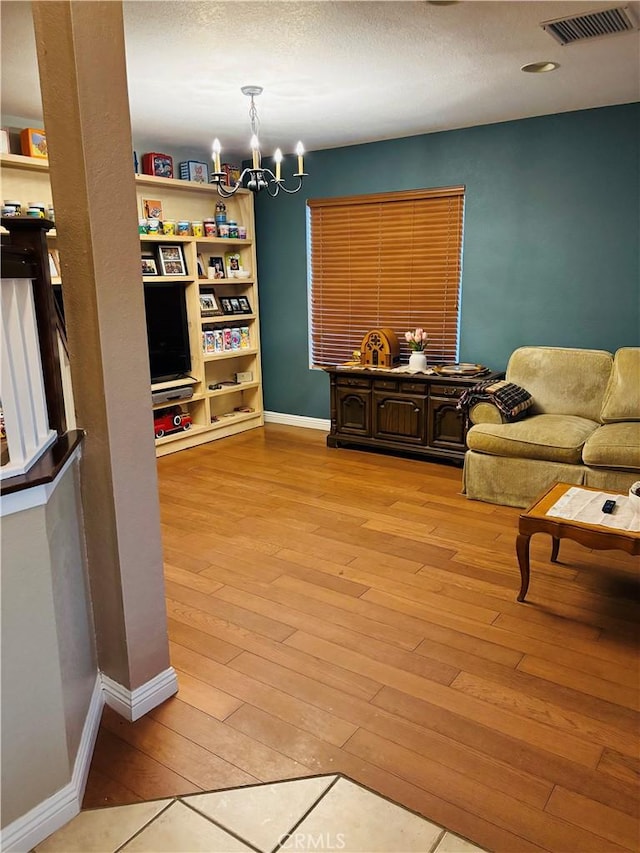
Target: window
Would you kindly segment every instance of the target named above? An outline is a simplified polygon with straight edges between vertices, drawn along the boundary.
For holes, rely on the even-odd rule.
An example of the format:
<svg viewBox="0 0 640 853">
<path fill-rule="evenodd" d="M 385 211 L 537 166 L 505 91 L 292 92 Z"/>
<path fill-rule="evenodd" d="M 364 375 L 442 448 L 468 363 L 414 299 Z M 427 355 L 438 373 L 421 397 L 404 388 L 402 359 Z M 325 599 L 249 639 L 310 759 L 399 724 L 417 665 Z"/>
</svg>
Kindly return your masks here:
<svg viewBox="0 0 640 853">
<path fill-rule="evenodd" d="M 392 328 L 398 336 L 405 362 L 409 352 L 403 332 L 420 326 L 429 333 L 427 356 L 430 363 L 457 362 L 464 197 L 464 186 L 308 201 L 310 234 L 310 301 L 311 357 L 314 366 L 334 365 L 350 360 L 367 332 L 375 328 Z"/>
</svg>

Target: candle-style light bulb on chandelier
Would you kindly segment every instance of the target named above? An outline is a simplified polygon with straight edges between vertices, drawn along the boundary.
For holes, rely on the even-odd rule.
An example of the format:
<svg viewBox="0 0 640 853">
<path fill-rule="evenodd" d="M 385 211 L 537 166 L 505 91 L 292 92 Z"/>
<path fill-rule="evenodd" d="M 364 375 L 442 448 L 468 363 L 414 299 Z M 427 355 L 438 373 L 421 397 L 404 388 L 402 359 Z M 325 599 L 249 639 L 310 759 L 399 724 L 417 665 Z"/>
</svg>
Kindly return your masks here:
<svg viewBox="0 0 640 853">
<path fill-rule="evenodd" d="M 243 170 L 235 187 L 231 188 L 225 185 L 226 173 L 222 171 L 220 160 L 221 146 L 217 137 L 213 143 L 212 156 L 214 167 L 211 182 L 217 185 L 218 193 L 224 197 L 230 197 L 243 186 L 256 193 L 265 190 L 273 198 L 281 191 L 291 194 L 298 192 L 302 188 L 303 179 L 306 175 L 303 166 L 304 149 L 301 142 L 296 145 L 297 170 L 292 177 L 298 179 L 297 186 L 287 187 L 281 176 L 282 153 L 279 147 L 274 153 L 275 172 L 262 165 L 262 157 L 259 140 L 259 121 L 254 99 L 263 92 L 263 87 L 251 85 L 240 88 L 242 93 L 250 98 L 249 118 L 252 135 L 250 142 L 252 165 Z"/>
</svg>

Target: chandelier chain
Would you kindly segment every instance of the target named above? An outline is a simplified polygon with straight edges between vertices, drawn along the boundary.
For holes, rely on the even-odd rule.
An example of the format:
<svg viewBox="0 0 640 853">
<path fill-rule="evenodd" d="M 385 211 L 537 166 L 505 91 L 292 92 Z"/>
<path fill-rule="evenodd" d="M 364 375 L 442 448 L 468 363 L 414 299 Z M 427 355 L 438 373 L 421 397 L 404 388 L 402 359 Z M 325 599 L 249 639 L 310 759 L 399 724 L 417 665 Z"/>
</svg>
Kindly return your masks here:
<svg viewBox="0 0 640 853">
<path fill-rule="evenodd" d="M 259 138 L 259 128 L 260 124 L 256 106 L 255 107 L 254 97 L 252 94 L 250 97 L 250 107 L 249 111 L 250 123 L 252 134 Z"/>
</svg>

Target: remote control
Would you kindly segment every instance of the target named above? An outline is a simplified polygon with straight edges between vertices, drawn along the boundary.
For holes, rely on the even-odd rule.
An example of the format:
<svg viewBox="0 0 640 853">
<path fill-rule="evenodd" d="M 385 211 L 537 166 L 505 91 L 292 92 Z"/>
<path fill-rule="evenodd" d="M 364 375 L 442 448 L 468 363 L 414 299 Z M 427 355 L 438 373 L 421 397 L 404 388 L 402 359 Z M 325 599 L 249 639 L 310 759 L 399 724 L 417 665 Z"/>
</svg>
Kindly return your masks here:
<svg viewBox="0 0 640 853">
<path fill-rule="evenodd" d="M 602 512 L 609 514 L 613 512 L 616 505 L 616 501 L 611 499 L 607 499 L 604 503 L 602 507 Z"/>
</svg>

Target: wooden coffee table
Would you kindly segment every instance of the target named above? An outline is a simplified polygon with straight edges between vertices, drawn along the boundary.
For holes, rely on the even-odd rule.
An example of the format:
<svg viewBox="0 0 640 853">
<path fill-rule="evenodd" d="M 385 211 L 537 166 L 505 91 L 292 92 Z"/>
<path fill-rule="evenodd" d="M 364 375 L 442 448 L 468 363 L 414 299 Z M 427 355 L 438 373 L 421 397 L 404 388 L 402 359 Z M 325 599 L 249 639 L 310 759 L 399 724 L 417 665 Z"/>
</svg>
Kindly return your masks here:
<svg viewBox="0 0 640 853">
<path fill-rule="evenodd" d="M 547 511 L 572 487 L 587 491 L 599 492 L 604 490 L 557 482 L 541 495 L 519 518 L 516 548 L 521 578 L 521 587 L 516 601 L 524 601 L 529 585 L 529 546 L 531 536 L 536 533 L 546 533 L 552 537 L 551 562 L 557 562 L 560 540 L 566 538 L 577 542 L 590 549 L 599 550 L 619 549 L 633 555 L 640 555 L 640 532 L 635 532 L 615 529 L 596 524 L 590 524 L 546 515 Z"/>
</svg>

